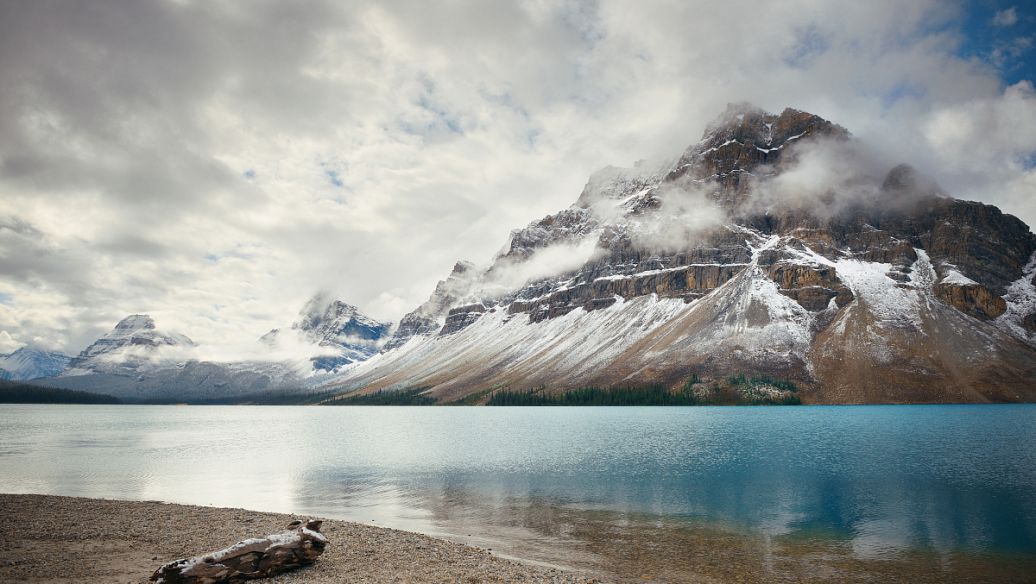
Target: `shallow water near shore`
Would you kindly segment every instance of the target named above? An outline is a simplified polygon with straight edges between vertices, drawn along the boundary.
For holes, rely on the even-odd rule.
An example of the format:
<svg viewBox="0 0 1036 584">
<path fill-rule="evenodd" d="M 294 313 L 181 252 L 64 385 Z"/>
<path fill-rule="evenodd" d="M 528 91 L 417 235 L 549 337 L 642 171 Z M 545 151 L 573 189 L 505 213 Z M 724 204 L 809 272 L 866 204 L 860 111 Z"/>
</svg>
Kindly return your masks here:
<svg viewBox="0 0 1036 584">
<path fill-rule="evenodd" d="M 443 536 L 528 561 L 605 573 L 620 578 L 674 581 L 704 577 L 736 579 L 754 573 L 760 581 L 804 578 L 837 580 L 874 579 L 1026 581 L 1036 564 L 1036 405 L 793 407 L 548 408 L 189 406 L 4 406 L 0 406 L 0 491 L 177 502 L 319 515 Z"/>
</svg>

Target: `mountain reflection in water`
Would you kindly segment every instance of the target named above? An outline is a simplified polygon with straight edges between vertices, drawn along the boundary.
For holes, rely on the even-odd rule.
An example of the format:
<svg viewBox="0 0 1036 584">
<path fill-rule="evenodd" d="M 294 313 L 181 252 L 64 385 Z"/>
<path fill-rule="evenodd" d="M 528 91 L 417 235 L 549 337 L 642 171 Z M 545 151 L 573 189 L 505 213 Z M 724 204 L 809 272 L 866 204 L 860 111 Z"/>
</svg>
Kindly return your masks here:
<svg viewBox="0 0 1036 584">
<path fill-rule="evenodd" d="M 677 581 L 703 576 L 754 581 L 803 578 L 1022 581 L 1036 566 L 1036 406 L 899 406 L 755 408 L 537 408 L 38 406 L 7 406 L 0 411 L 0 481 L 1 491 L 168 501 L 321 515 L 443 536 L 524 560 L 627 577 Z"/>
</svg>

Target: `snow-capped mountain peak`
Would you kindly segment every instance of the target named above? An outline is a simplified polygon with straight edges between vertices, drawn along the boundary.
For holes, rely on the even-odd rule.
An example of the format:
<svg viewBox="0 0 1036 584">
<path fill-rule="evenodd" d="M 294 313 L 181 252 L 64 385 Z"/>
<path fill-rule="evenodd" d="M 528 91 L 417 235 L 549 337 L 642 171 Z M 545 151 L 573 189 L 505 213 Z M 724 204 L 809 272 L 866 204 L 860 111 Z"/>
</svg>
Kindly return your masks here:
<svg viewBox="0 0 1036 584">
<path fill-rule="evenodd" d="M 148 314 L 134 314 L 124 318 L 110 331 L 86 348 L 70 362 L 70 371 L 89 370 L 108 370 L 128 367 L 133 368 L 150 359 L 158 357 L 162 349 L 194 347 L 195 343 L 188 336 L 175 332 L 167 332 L 157 329 L 154 319 Z"/>
<path fill-rule="evenodd" d="M 54 376 L 60 374 L 69 364 L 71 357 L 62 353 L 47 351 L 26 347 L 22 347 L 7 355 L 0 355 L 0 379 L 17 381 L 21 381 Z"/>
<path fill-rule="evenodd" d="M 391 323 L 380 322 L 362 313 L 357 307 L 319 292 L 305 304 L 297 319 L 288 330 L 274 329 L 259 339 L 272 348 L 289 341 L 314 347 L 312 360 L 317 371 L 332 371 L 346 365 L 367 359 L 380 349 L 391 328 Z"/>
</svg>

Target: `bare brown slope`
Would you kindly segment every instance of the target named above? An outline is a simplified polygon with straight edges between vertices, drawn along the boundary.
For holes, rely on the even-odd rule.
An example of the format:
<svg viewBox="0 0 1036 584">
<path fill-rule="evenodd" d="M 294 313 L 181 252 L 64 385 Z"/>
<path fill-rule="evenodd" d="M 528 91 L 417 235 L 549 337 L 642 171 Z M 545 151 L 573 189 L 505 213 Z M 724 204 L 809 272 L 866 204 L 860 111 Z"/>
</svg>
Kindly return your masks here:
<svg viewBox="0 0 1036 584">
<path fill-rule="evenodd" d="M 989 324 L 975 319 L 939 302 L 931 302 L 922 314 L 922 327 L 918 330 L 882 326 L 868 310 L 865 302 L 861 301 L 845 311 L 833 324 L 819 333 L 814 341 L 810 356 L 815 365 L 817 382 L 808 399 L 817 403 L 945 403 L 1036 402 L 1036 350 Z M 872 351 L 875 334 L 879 334 L 887 350 L 877 355 Z"/>
</svg>

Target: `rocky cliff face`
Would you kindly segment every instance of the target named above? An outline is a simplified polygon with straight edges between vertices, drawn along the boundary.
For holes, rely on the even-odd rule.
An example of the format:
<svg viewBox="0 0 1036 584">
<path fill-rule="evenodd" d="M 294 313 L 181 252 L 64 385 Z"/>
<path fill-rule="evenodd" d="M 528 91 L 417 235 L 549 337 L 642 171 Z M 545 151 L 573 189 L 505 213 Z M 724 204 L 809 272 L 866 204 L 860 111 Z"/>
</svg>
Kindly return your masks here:
<svg viewBox="0 0 1036 584">
<path fill-rule="evenodd" d="M 452 306 L 469 295 L 475 282 L 479 275 L 472 262 L 458 261 L 446 280 L 440 281 L 427 301 L 413 311 L 405 315 L 401 320 L 393 336 L 385 345 L 385 349 L 389 350 L 400 347 L 413 337 L 438 333 L 444 325 Z"/>
<path fill-rule="evenodd" d="M 623 386 L 658 383 L 678 388 L 693 376 L 709 380 L 743 372 L 783 377 L 800 385 L 805 402 L 1036 401 L 1036 239 L 1025 224 L 991 206 L 953 199 L 906 164 L 890 168 L 881 176 L 850 176 L 811 198 L 780 189 L 782 178 L 802 167 L 804 157 L 853 142 L 847 130 L 810 113 L 787 109 L 777 116 L 741 103 L 731 107 L 706 129 L 703 139 L 671 162 L 605 169 L 594 174 L 573 206 L 514 232 L 504 250 L 487 269 L 461 264 L 422 307 L 407 316 L 384 353 L 342 376 L 334 387 L 346 392 L 423 386 L 443 400 L 499 388 L 560 390 L 588 385 Z M 525 267 L 558 250 L 592 250 L 578 265 L 506 286 Z"/>
</svg>

